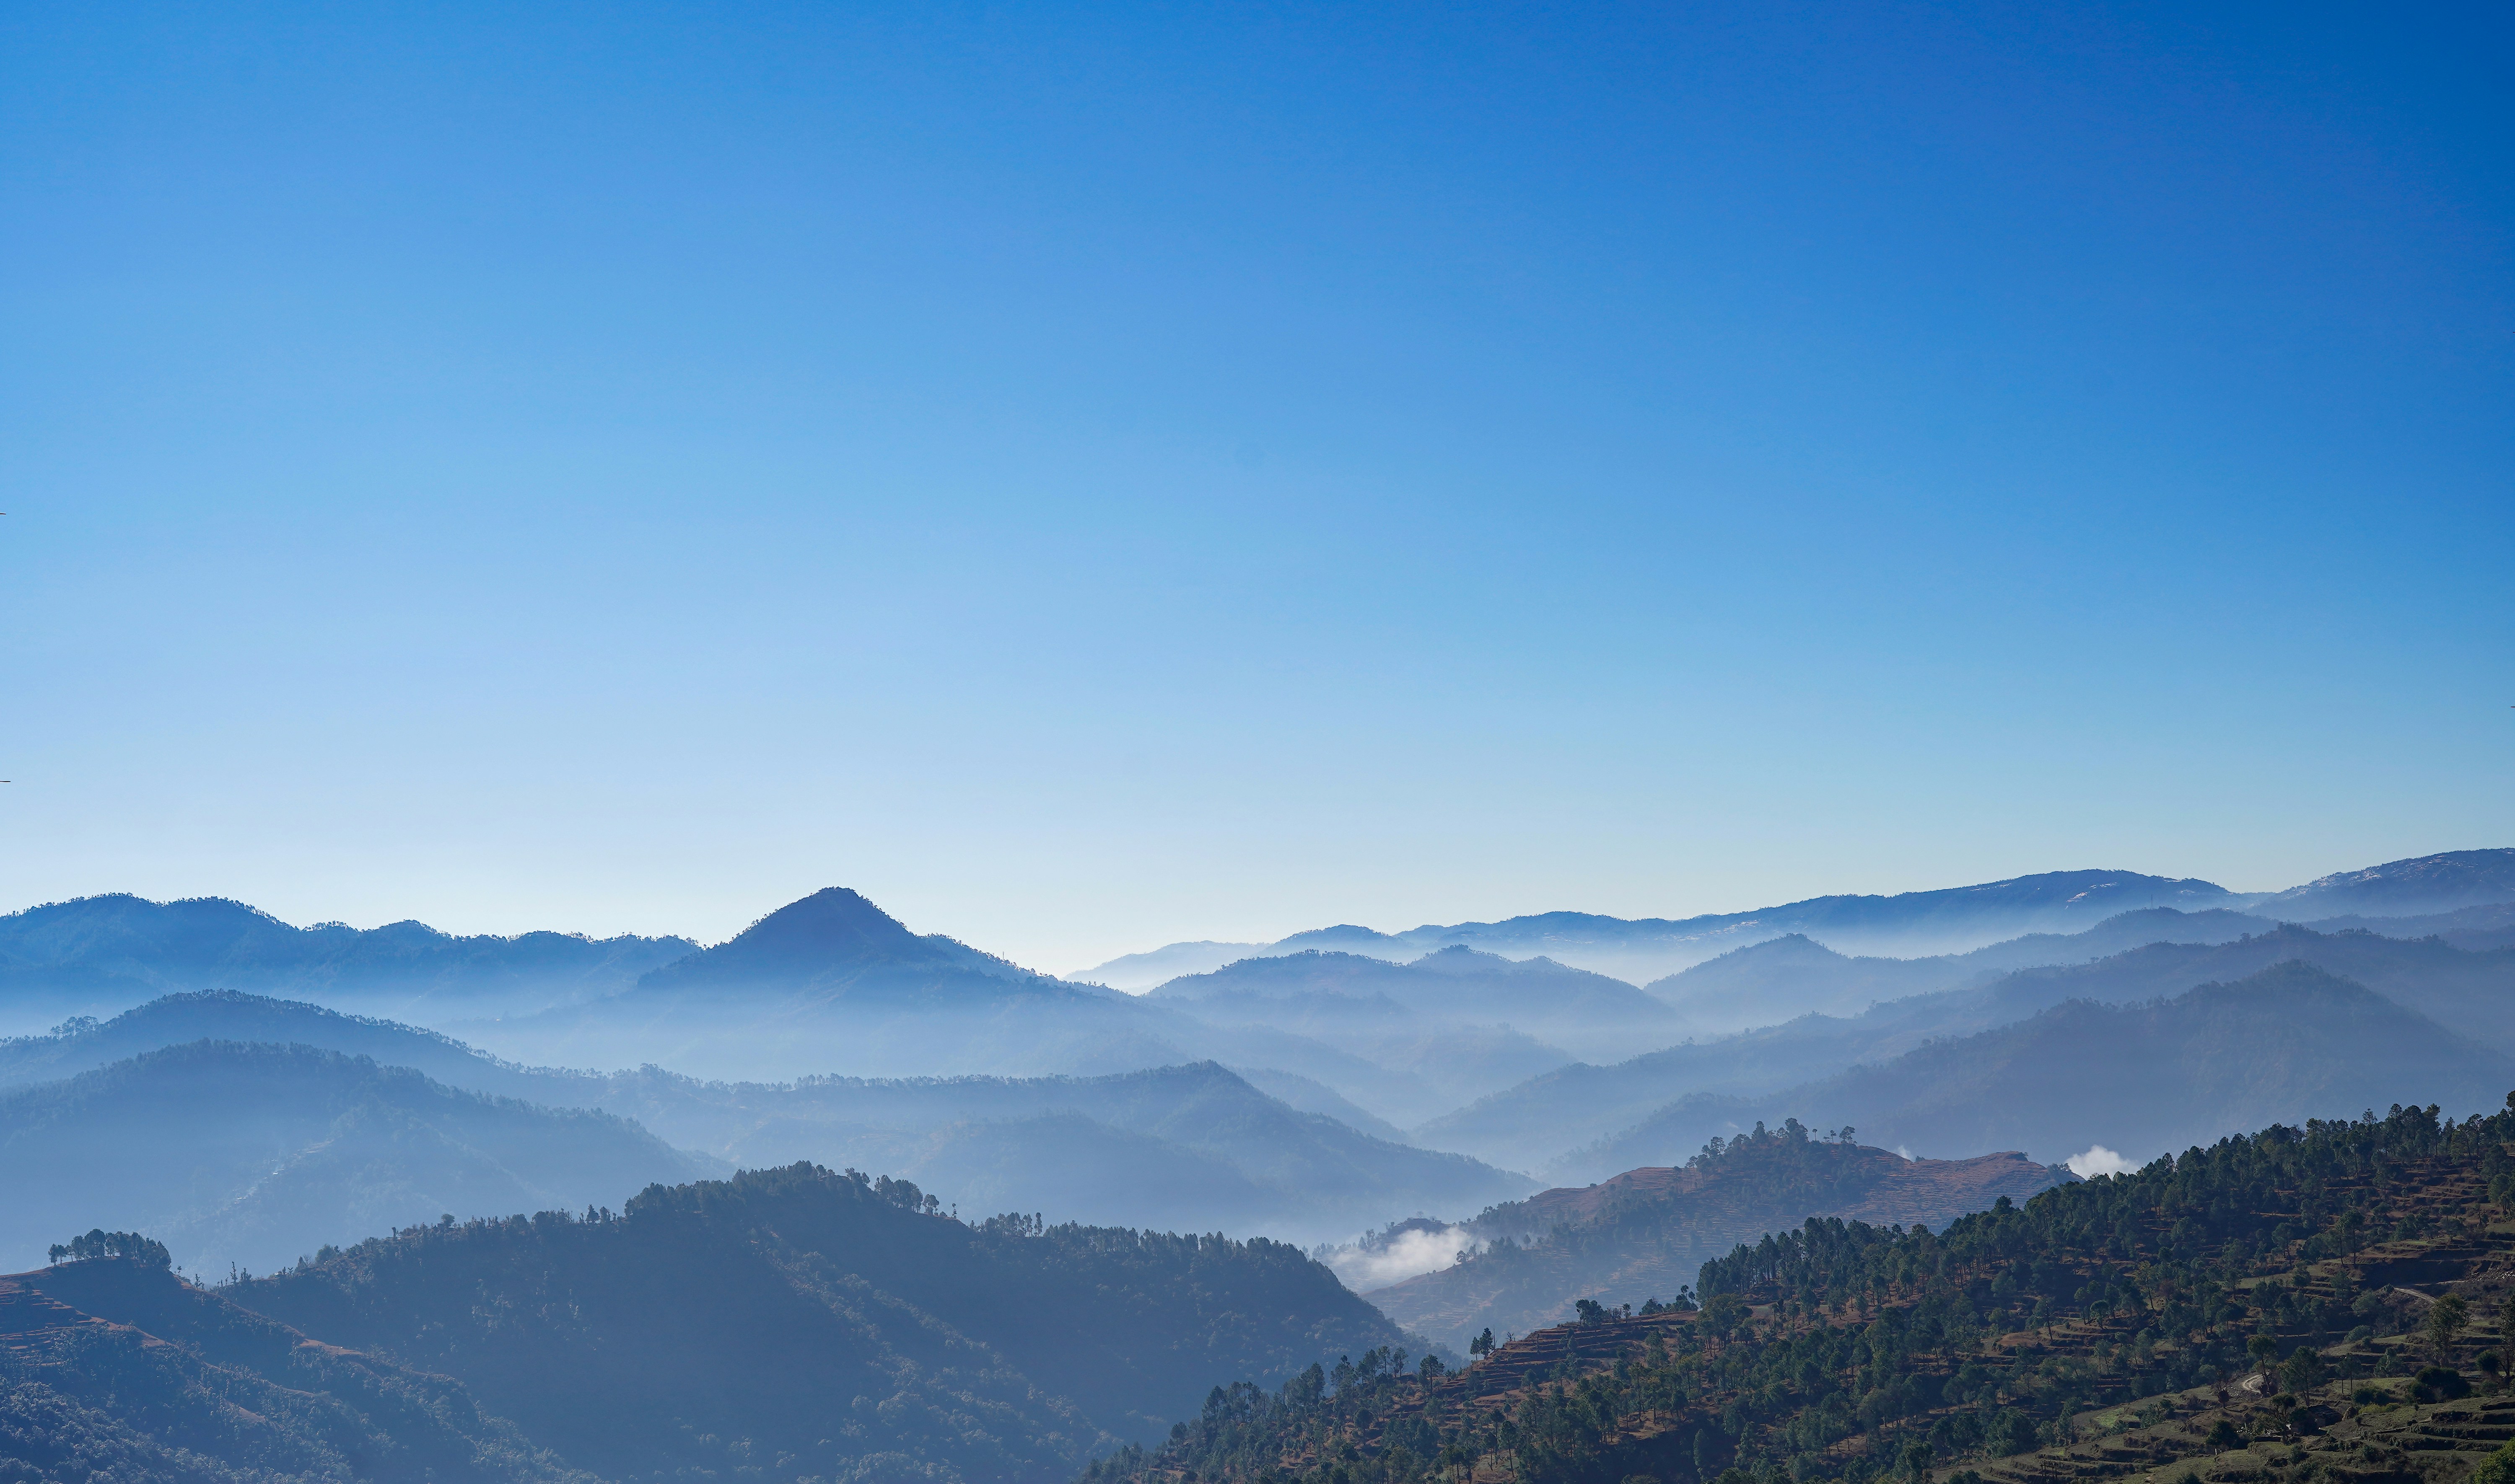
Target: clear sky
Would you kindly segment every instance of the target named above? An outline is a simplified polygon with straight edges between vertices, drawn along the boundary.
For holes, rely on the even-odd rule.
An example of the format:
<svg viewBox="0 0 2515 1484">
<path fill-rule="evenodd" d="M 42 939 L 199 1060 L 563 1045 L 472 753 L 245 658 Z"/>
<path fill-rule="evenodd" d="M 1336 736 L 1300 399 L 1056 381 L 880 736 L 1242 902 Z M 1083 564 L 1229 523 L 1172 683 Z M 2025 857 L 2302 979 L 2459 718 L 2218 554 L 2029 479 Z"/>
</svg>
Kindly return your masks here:
<svg viewBox="0 0 2515 1484">
<path fill-rule="evenodd" d="M 2245 890 L 2429 850 L 2515 844 L 2514 184 L 2506 7 L 1806 5 L 992 7 L 145 4 L 0 11 L 0 908 L 105 890 L 239 896 L 293 920 L 722 934 L 810 888 L 853 885 L 909 921 L 1056 970 L 1180 937 L 1262 938 L 1341 920 L 1391 928 L 1560 908 L 1662 916 L 2091 866 L 2205 876 Z"/>
</svg>

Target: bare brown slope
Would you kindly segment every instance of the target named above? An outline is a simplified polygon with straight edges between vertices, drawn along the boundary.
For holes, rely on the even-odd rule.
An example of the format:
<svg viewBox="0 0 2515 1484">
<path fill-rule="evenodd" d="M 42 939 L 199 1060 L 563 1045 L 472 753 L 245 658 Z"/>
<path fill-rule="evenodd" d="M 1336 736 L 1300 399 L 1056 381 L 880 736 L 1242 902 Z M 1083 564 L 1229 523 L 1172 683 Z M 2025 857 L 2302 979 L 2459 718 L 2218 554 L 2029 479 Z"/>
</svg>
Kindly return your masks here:
<svg viewBox="0 0 2515 1484">
<path fill-rule="evenodd" d="M 1492 1240 L 1492 1246 L 1449 1267 L 1368 1295 L 1385 1314 L 1412 1331 L 1461 1344 L 1483 1329 L 1526 1332 L 1569 1318 L 1576 1299 L 1593 1297 L 1610 1305 L 1670 1297 L 1692 1283 L 1702 1262 L 1818 1215 L 1857 1219 L 1876 1225 L 1941 1225 L 1960 1215 L 1988 1208 L 2002 1194 L 2019 1201 L 2070 1176 L 2011 1151 L 1959 1160 L 1907 1160 L 1891 1151 L 1809 1137 L 1793 1123 L 1780 1132 L 1749 1135 L 1681 1167 L 1635 1169 L 1594 1185 L 1551 1190 L 1492 1211 L 1471 1224 L 1471 1234 Z"/>
</svg>

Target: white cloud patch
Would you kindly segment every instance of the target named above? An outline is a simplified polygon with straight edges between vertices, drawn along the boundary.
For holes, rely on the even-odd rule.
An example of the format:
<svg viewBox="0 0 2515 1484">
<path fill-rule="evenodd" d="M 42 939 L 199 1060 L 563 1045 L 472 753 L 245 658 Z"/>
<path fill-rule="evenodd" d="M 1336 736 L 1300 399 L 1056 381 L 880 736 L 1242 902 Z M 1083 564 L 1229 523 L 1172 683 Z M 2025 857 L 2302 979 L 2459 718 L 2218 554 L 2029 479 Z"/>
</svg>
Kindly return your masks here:
<svg viewBox="0 0 2515 1484">
<path fill-rule="evenodd" d="M 1361 1293 L 1450 1266 L 1462 1251 L 1472 1251 L 1483 1245 L 1455 1226 L 1434 1231 L 1417 1230 L 1395 1233 L 1382 1243 L 1340 1247 L 1320 1257 L 1353 1292 Z"/>
<path fill-rule="evenodd" d="M 2119 1152 L 2097 1143 L 2082 1153 L 2071 1157 L 2065 1162 L 2069 1171 L 2084 1179 L 2096 1176 L 2131 1173 L 2138 1167 Z"/>
</svg>

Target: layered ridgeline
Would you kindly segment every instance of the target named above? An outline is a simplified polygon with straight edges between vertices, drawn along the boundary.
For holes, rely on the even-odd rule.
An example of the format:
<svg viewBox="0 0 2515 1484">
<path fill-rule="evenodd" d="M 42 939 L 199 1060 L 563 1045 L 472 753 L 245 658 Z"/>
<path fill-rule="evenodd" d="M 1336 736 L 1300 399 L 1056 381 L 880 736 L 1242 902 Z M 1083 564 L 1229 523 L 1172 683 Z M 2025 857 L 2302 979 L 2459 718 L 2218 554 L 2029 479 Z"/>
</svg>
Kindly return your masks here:
<svg viewBox="0 0 2515 1484">
<path fill-rule="evenodd" d="M 186 1265 L 269 1267 L 328 1242 L 433 1217 L 615 1203 L 649 1180 L 807 1160 L 888 1170 L 939 1191 L 964 1210 L 1023 1209 L 1089 1222 L 1271 1232 L 1313 1243 L 1416 1211 L 1456 1217 L 1531 1191 L 1535 1183 L 1462 1156 L 1409 1146 L 1354 1128 L 1375 1122 L 1322 1089 L 1276 1077 L 1265 1081 L 1321 1112 L 1297 1107 L 1212 1062 L 1090 1078 L 804 1079 L 788 1084 L 707 1083 L 651 1067 L 611 1075 L 514 1066 L 434 1032 L 263 997 L 216 993 L 166 997 L 109 1020 L 0 1045 L 0 1106 L 41 1107 L 102 1092 L 30 1092 L 37 1082 L 117 1091 L 103 1121 L 60 1120 L 0 1137 L 0 1177 L 42 1165 L 25 1200 L 0 1219 L 0 1248 L 30 1261 L 50 1230 L 107 1215 L 167 1231 Z M 209 1145 L 196 1176 L 171 1186 L 147 1160 L 52 1161 L 52 1150 L 150 1127 L 151 1120 L 181 1125 L 170 1158 Z M 625 1156 L 563 1161 L 561 1185 L 539 1183 L 533 1154 L 507 1145 L 543 1127 L 612 1130 Z M 392 1122 L 466 1109 L 504 1132 L 387 1145 L 366 1136 Z M 363 1186 L 334 1184 L 331 1209 L 269 1171 L 360 1171 Z M 515 1172 L 515 1189 L 452 1178 L 455 1154 Z M 220 1097 L 221 1076 L 262 1079 L 252 1093 L 230 1104 Z M 603 1110 L 630 1118 L 575 1119 L 549 1109 Z M 368 1059 L 361 1072 L 307 1049 Z"/>
<path fill-rule="evenodd" d="M 0 1456 L 36 1463 L 43 1478 L 563 1480 L 665 1478 L 1057 1480 L 1124 1438 L 1156 1437 L 1219 1376 L 1293 1376 L 1319 1360 L 1401 1342 L 1395 1329 L 1296 1250 L 1274 1244 L 1047 1225 L 1010 1216 L 972 1226 L 943 1216 L 911 1184 L 798 1167 L 641 1193 L 621 1212 L 424 1226 L 363 1243 L 279 1276 L 205 1290 L 123 1258 L 72 1262 L 0 1281 Z"/>
<path fill-rule="evenodd" d="M 1218 1025 L 1289 1031 L 1336 1045 L 1405 1076 L 1421 1094 L 1408 1111 L 1426 1118 L 1488 1091 L 1559 1067 L 1575 1055 L 1593 1056 L 1678 1037 L 1685 1022 L 1666 1002 L 1621 980 L 1538 958 L 1519 962 L 1455 945 L 1403 964 L 1351 953 L 1316 951 L 1243 960 L 1212 972 L 1176 978 L 1153 990 L 1151 1000 Z"/>
<path fill-rule="evenodd" d="M 532 1009 L 617 992 L 648 970 L 697 950 L 686 938 L 623 935 L 601 940 L 543 930 L 512 937 L 450 935 L 414 921 L 361 930 L 334 923 L 299 928 L 241 903 L 213 897 L 157 903 L 123 893 L 47 904 L 0 917 L 0 1031 L 24 1030 L 77 1012 L 109 1012 L 166 992 L 224 987 L 386 1006 L 398 1012 L 484 1013 L 519 1007 Z"/>
<path fill-rule="evenodd" d="M 1678 920 L 1629 920 L 1577 912 L 1548 912 L 1500 921 L 1424 926 L 1392 934 L 1348 925 L 1298 933 L 1272 943 L 1175 944 L 1077 972 L 1076 978 L 1138 989 L 1254 956 L 1322 950 L 1407 961 L 1456 945 L 1514 958 L 1544 957 L 1638 984 L 1669 974 L 1736 947 L 1791 932 L 1811 933 L 1848 951 L 1907 955 L 1959 951 L 2025 932 L 2077 930 L 2123 911 L 2156 906 L 2201 909 L 2239 906 L 2244 902 L 2213 883 L 2171 880 L 2130 872 L 2066 871 L 1973 886 L 1892 895 L 1828 895 L 1748 912 L 1705 915 Z"/>
<path fill-rule="evenodd" d="M 1553 1190 L 1492 1210 L 1443 1235 L 1467 1253 L 1452 1265 L 1365 1295 L 1384 1313 L 1409 1330 L 1464 1349 L 1479 1333 L 1521 1334 L 1571 1319 L 1580 1299 L 1639 1306 L 1653 1298 L 1672 1299 L 1695 1283 L 1700 1265 L 1770 1231 L 1791 1229 L 1811 1216 L 1936 1226 L 2003 1199 L 2023 1200 L 2072 1175 L 2008 1152 L 1958 1160 L 1915 1160 L 1852 1141 L 1849 1132 L 1815 1137 L 1793 1118 L 1769 1131 L 1760 1124 L 1734 1141 L 1713 1142 L 1682 1167 L 1635 1169 L 1592 1186 Z"/>
<path fill-rule="evenodd" d="M 1851 1124 L 1925 1153 L 1946 1154 L 2015 1146 L 2048 1162 L 2101 1143 L 2139 1156 L 2330 1107 L 2380 1100 L 2392 1071 L 2440 1055 L 2454 1108 L 2487 1105 L 2503 1056 L 2515 1053 L 2515 950 L 2462 950 L 2446 943 L 2289 927 L 2211 944 L 2158 941 L 2068 967 L 2016 969 L 1979 987 L 1906 997 L 1850 1016 L 1806 1015 L 1782 1025 L 1653 1052 L 1612 1065 L 1568 1065 L 1417 1128 L 1417 1139 L 1559 1178 L 1590 1178 L 1691 1149 L 1712 1134 L 1732 1135 L 1758 1118 Z M 1985 1083 L 2002 1068 L 2029 1081 L 2052 1070 L 2072 1096 L 2017 1099 L 2019 1085 Z M 2169 1072 L 2176 1091 L 2165 1106 L 2145 1105 L 2115 1091 Z M 1958 1060 L 1973 1069 L 1944 1092 L 1920 1085 Z M 2072 1037 L 2096 1034 L 2113 1060 L 2072 1054 Z M 2279 1055 L 2218 1056 L 2259 1035 Z M 2180 932 L 2178 922 L 2149 919 L 2143 931 Z M 1907 1114 L 1922 1104 L 1937 1110 L 1924 1120 Z"/>
<path fill-rule="evenodd" d="M 1793 933 L 1808 935 L 1844 954 L 1907 958 L 1957 954 L 2022 934 L 2074 933 L 2119 914 L 2156 908 L 2260 913 L 2263 921 L 2312 922 L 2339 918 L 2389 932 L 2391 921 L 2428 918 L 2515 901 L 2515 848 L 2449 852 L 2335 874 L 2282 892 L 2239 894 L 2207 882 L 2106 871 L 2054 872 L 1973 886 L 1882 896 L 1835 894 L 1748 912 L 1671 919 L 1628 920 L 1572 912 L 1542 913 L 1499 922 L 1425 926 L 1393 934 L 1348 925 L 1295 934 L 1272 943 L 1185 942 L 1111 961 L 1074 977 L 1133 989 L 1148 988 L 1182 974 L 1202 973 L 1253 956 L 1321 950 L 1406 961 L 1458 944 L 1517 959 L 1541 956 L 1643 985 L 1739 947 Z M 2421 923 L 2410 935 L 2466 926 Z"/>
<path fill-rule="evenodd" d="M 2230 983 L 2209 983 L 2169 998 L 2117 1006 L 2073 1000 L 2015 1024 L 1925 1046 L 1881 1064 L 1856 1066 L 1820 1082 L 1755 1099 L 1700 1095 L 1684 1098 L 1564 1163 L 1611 1171 L 1660 1159 L 1757 1121 L 1796 1115 L 1819 1125 L 1849 1124 L 1882 1143 L 1926 1152 L 2012 1147 L 2051 1162 L 2101 1146 L 2138 1159 L 2217 1137 L 2226 1130 L 2306 1118 L 2322 1111 L 2381 1104 L 2388 1089 L 2416 1082 L 2456 1115 L 2494 1105 L 2515 1080 L 2515 1059 L 2354 982 L 2291 961 Z"/>
<path fill-rule="evenodd" d="M 1460 1375 L 1343 1371 L 1342 1384 L 1217 1387 L 1202 1413 L 1157 1452 L 1125 1452 L 1092 1470 L 1093 1481 L 1193 1478 L 1304 1484 L 1441 1480 L 1770 1484 L 1907 1478 L 1918 1484 L 2041 1484 L 2122 1477 L 2457 1484 L 2515 1432 L 2515 1401 L 2496 1392 L 2515 1247 L 2515 1113 L 2440 1122 L 2435 1109 L 2396 1108 L 2384 1117 L 2271 1129 L 1958 1219 L 1941 1232 L 1817 1219 L 1706 1265 L 1703 1309 L 1625 1317 L 1615 1310 L 1520 1340 Z"/>
<path fill-rule="evenodd" d="M 445 1087 L 415 1071 L 304 1045 L 282 1046 L 201 1040 L 147 1052 L 63 1080 L 0 1092 L 0 1262 L 32 1263 L 62 1232 L 98 1224 L 151 1232 L 186 1268 L 224 1275 L 230 1263 L 268 1268 L 317 1248 L 452 1213 L 479 1215 L 611 1203 L 647 1184 L 725 1172 L 725 1164 L 674 1149 L 632 1121 L 592 1110 L 555 1109 Z"/>
<path fill-rule="evenodd" d="M 532 1015 L 442 1023 L 437 1027 L 517 1060 L 617 1066 L 653 1062 L 697 1075 L 751 1079 L 813 1076 L 1094 1075 L 1208 1060 L 1332 1092 L 1375 1119 L 1410 1123 L 1570 1058 L 1522 1035 L 1490 1037 L 1501 1059 L 1482 1058 L 1464 1040 L 1425 1049 L 1401 1036 L 1360 1054 L 1334 1026 L 1288 1027 L 1267 1016 L 1201 1015 L 1191 1001 L 1154 1001 L 1038 974 L 938 935 L 918 935 L 855 892 L 833 887 L 777 910 L 736 937 L 643 975 L 619 994 Z M 1521 1002 L 1544 1004 L 1544 986 L 1529 985 Z M 1644 1007 L 1656 1005 L 1628 984 L 1618 987 Z M 1495 959 L 1496 974 L 1517 974 L 1520 967 Z"/>
</svg>

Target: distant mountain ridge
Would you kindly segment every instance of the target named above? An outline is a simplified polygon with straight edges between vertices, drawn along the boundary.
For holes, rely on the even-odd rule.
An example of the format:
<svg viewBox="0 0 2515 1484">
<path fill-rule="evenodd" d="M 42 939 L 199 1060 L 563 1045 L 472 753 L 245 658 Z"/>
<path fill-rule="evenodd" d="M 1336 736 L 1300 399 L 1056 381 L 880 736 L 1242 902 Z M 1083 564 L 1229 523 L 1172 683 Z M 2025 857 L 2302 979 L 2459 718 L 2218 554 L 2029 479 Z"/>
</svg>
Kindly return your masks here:
<svg viewBox="0 0 2515 1484">
<path fill-rule="evenodd" d="M 96 1225 L 151 1232 L 195 1271 L 236 1262 L 265 1268 L 401 1223 L 618 1202 L 647 1183 L 724 1173 L 726 1165 L 674 1149 L 632 1121 L 590 1109 L 557 1110 L 446 1087 L 418 1072 L 315 1048 L 204 1040 L 153 1050 L 62 1080 L 0 1092 L 0 1261 L 30 1262 L 66 1231 Z"/>
<path fill-rule="evenodd" d="M 1651 1165 L 1760 1120 L 1853 1124 L 1864 1137 L 1922 1153 L 2020 1147 L 2039 1160 L 2059 1160 L 2100 1143 L 2135 1160 L 2222 1136 L 2226 1130 L 2346 1116 L 2388 1105 L 2413 1087 L 2456 1114 L 2500 1107 L 2515 1083 L 2515 1056 L 2473 1041 L 2359 983 L 2291 958 L 2234 980 L 2121 1006 L 2072 998 L 2026 1018 L 1968 1036 L 1930 1042 L 1893 1058 L 1778 1092 L 1747 1097 L 1698 1093 L 1676 1099 L 1631 1128 L 1559 1162 L 1558 1175 Z"/>
<path fill-rule="evenodd" d="M 166 997 L 104 1022 L 0 1042 L 0 1090 L 51 1083 L 203 1040 L 324 1051 L 412 1069 L 449 1087 L 558 1109 L 607 1110 L 706 1160 L 759 1168 L 804 1159 L 882 1169 L 916 1179 L 969 1209 L 1047 1211 L 1057 1217 L 1187 1229 L 1266 1230 L 1318 1240 L 1381 1220 L 1386 1211 L 1462 1215 L 1531 1189 L 1531 1181 L 1470 1159 L 1375 1136 L 1332 1116 L 1299 1111 L 1212 1061 L 1088 1077 L 806 1078 L 788 1084 L 705 1082 L 651 1066 L 613 1074 L 516 1066 L 434 1032 L 290 1002 L 227 992 Z M 191 1116 L 204 1133 L 219 1121 L 215 1106 Z"/>
<path fill-rule="evenodd" d="M 1426 925 L 1391 934 L 1352 924 L 1296 933 L 1268 945 L 1175 943 L 1078 971 L 1068 977 L 1136 992 L 1180 973 L 1212 971 L 1236 959 L 1315 948 L 1407 959 L 1457 943 L 1510 957 L 1545 956 L 1642 985 L 1751 943 L 1797 931 L 1846 955 L 1929 956 L 1961 953 L 2024 933 L 2076 931 L 2103 919 L 2145 908 L 2169 907 L 2188 914 L 2215 909 L 2258 913 L 2270 920 L 2300 921 L 2340 916 L 2402 917 L 2432 915 L 2480 904 L 2515 901 L 2515 848 L 2446 852 L 2340 873 L 2281 892 L 2236 893 L 2210 882 L 2120 871 L 2055 871 L 1964 886 L 1883 895 L 1831 894 L 1745 912 L 1708 914 L 1682 919 L 1626 919 L 1577 912 L 1540 913 L 1494 922 Z"/>
<path fill-rule="evenodd" d="M 2249 908 L 2289 922 L 2345 915 L 2404 917 L 2449 913 L 2462 908 L 2515 900 L 2515 847 L 2444 852 L 2324 877 L 2303 886 L 2256 899 Z"/>
<path fill-rule="evenodd" d="M 652 968 L 698 950 L 689 938 L 624 935 L 599 940 L 554 931 L 456 937 L 410 920 L 362 930 L 332 922 L 300 928 L 237 901 L 195 897 L 159 903 L 120 892 L 42 905 L 0 917 L 0 1010 L 25 1004 L 109 1010 L 171 991 L 228 988 L 392 1001 L 404 1007 L 426 1002 L 463 1005 L 522 999 L 547 1004 L 597 996 L 622 989 Z"/>
</svg>

